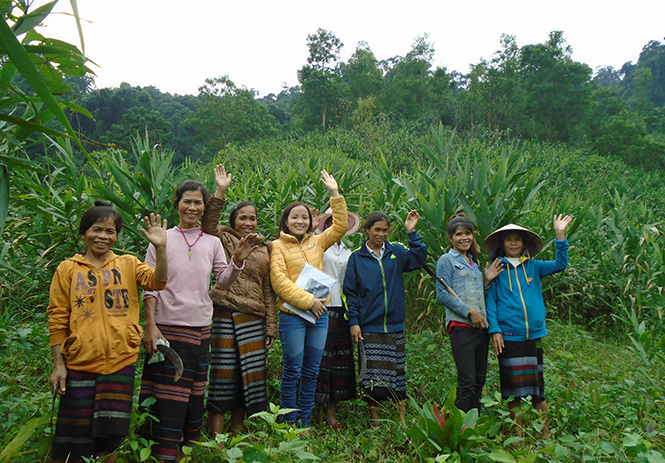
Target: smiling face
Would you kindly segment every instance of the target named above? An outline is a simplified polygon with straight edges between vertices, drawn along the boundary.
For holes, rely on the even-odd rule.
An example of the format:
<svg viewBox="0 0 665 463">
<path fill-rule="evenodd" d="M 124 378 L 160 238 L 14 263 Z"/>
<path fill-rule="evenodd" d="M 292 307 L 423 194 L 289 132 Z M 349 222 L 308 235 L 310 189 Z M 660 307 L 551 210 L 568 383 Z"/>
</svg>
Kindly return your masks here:
<svg viewBox="0 0 665 463">
<path fill-rule="evenodd" d="M 179 217 L 179 226 L 183 229 L 193 228 L 197 226 L 198 222 L 205 210 L 204 198 L 202 192 L 198 190 L 189 190 L 184 192 L 177 206 Z"/>
<path fill-rule="evenodd" d="M 377 251 L 382 248 L 383 245 L 389 234 L 390 228 L 390 224 L 384 220 L 380 220 L 372 224 L 370 228 L 366 230 L 368 237 L 368 245 L 372 250 Z"/>
<path fill-rule="evenodd" d="M 305 206 L 297 206 L 291 209 L 286 219 L 286 225 L 290 233 L 297 238 L 305 235 L 309 230 L 310 226 L 309 211 Z"/>
<path fill-rule="evenodd" d="M 454 232 L 449 238 L 452 247 L 456 250 L 461 254 L 465 256 L 474 244 L 474 236 L 472 231 L 465 227 L 458 227 Z"/>
<path fill-rule="evenodd" d="M 243 207 L 238 210 L 235 218 L 234 229 L 242 235 L 244 236 L 250 234 L 254 232 L 257 226 L 257 217 L 256 210 L 253 206 L 249 205 Z"/>
<path fill-rule="evenodd" d="M 103 259 L 110 250 L 117 240 L 118 236 L 116 228 L 116 224 L 112 216 L 108 216 L 100 219 L 87 229 L 83 237 L 87 250 L 87 255 L 97 259 Z"/>
<path fill-rule="evenodd" d="M 512 258 L 517 258 L 521 256 L 524 248 L 524 242 L 522 236 L 518 233 L 514 232 L 510 232 L 504 237 L 503 244 L 504 249 L 507 257 Z"/>
</svg>

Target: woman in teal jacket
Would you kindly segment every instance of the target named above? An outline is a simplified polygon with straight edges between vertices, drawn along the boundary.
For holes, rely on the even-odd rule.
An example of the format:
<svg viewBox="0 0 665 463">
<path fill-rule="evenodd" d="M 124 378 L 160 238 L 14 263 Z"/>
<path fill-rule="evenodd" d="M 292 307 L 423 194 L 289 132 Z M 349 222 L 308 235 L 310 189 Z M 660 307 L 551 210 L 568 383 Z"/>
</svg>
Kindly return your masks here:
<svg viewBox="0 0 665 463">
<path fill-rule="evenodd" d="M 486 308 L 493 348 L 499 359 L 501 391 L 504 400 L 514 396 L 508 407 L 513 409 L 519 406 L 521 399 L 530 396 L 534 408 L 544 412 L 545 424 L 542 431 L 543 437 L 548 437 L 547 406 L 544 393 L 543 352 L 541 338 L 546 335 L 545 320 L 546 311 L 542 295 L 541 278 L 564 270 L 568 264 L 568 243 L 565 236 L 565 230 L 573 217 L 560 214 L 553 217 L 556 254 L 555 261 L 543 261 L 531 259 L 543 248 L 542 239 L 535 233 L 525 228 L 511 224 L 504 226 L 487 237 L 484 243 L 484 248 L 492 258 L 501 258 L 505 265 L 505 270 L 493 282 L 486 299 Z M 520 416 L 516 421 L 520 425 Z"/>
<path fill-rule="evenodd" d="M 404 225 L 409 237 L 409 248 L 399 243 L 387 242 L 391 224 L 386 214 L 379 211 L 372 212 L 366 219 L 364 228 L 368 238 L 359 249 L 353 252 L 349 259 L 343 287 L 351 335 L 355 342 L 364 341 L 367 361 L 366 375 L 360 384 L 363 396 L 369 405 L 372 426 L 378 426 L 378 402 L 393 400 L 399 403 L 400 418 L 404 420 L 406 392 L 404 330 L 405 310 L 404 273 L 420 269 L 426 263 L 427 248 L 422 239 L 415 231 L 420 215 L 413 209 L 408 215 Z"/>
</svg>

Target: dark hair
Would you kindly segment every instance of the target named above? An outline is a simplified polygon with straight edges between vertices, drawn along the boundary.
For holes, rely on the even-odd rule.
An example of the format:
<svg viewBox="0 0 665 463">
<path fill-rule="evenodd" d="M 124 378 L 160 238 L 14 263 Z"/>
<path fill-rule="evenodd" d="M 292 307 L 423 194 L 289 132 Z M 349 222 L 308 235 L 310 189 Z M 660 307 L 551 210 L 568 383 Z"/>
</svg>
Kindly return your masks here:
<svg viewBox="0 0 665 463">
<path fill-rule="evenodd" d="M 364 229 L 366 231 L 370 230 L 374 224 L 381 221 L 385 221 L 390 228 L 391 222 L 388 216 L 384 212 L 380 211 L 375 211 L 370 213 L 365 220 Z"/>
<path fill-rule="evenodd" d="M 295 207 L 302 206 L 307 210 L 309 218 L 309 227 L 307 232 L 311 232 L 312 222 L 312 216 L 310 211 L 308 207 L 303 203 L 299 201 L 294 201 L 287 206 L 281 216 L 279 224 L 279 231 L 284 233 L 291 234 L 288 228 L 287 224 L 287 220 L 290 213 Z"/>
<path fill-rule="evenodd" d="M 238 203 L 231 212 L 229 218 L 229 223 L 231 227 L 231 228 L 235 229 L 235 222 L 240 209 L 241 209 L 247 206 L 252 206 L 257 214 L 258 212 L 256 207 L 252 202 L 248 201 L 243 201 L 239 203 Z"/>
<path fill-rule="evenodd" d="M 207 190 L 204 185 L 200 182 L 192 180 L 186 180 L 177 187 L 175 191 L 175 196 L 173 202 L 174 208 L 178 210 L 179 203 L 183 195 L 187 191 L 199 191 L 202 193 L 203 199 L 204 204 L 207 204 L 210 196 Z"/>
<path fill-rule="evenodd" d="M 446 229 L 448 237 L 451 240 L 457 229 L 462 228 L 470 231 L 473 236 L 473 243 L 469 250 L 472 260 L 479 265 L 477 245 L 474 232 L 475 230 L 473 224 L 466 214 L 462 213 L 458 213 L 450 217 Z"/>
<path fill-rule="evenodd" d="M 123 221 L 121 214 L 115 209 L 114 209 L 110 203 L 100 200 L 96 200 L 93 206 L 86 211 L 81 218 L 79 226 L 79 234 L 84 235 L 90 227 L 100 220 L 108 218 L 112 218 L 115 223 L 116 233 L 117 235 L 122 231 Z"/>
</svg>

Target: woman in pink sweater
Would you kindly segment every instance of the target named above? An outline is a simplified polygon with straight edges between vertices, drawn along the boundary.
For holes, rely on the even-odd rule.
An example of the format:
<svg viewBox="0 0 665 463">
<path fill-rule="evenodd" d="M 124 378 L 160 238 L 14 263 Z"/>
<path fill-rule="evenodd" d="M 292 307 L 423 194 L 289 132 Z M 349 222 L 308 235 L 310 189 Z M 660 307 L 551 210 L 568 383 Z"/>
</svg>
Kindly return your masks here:
<svg viewBox="0 0 665 463">
<path fill-rule="evenodd" d="M 242 238 L 228 264 L 221 242 L 217 237 L 203 233 L 198 224 L 210 195 L 201 183 L 189 180 L 180 185 L 176 190 L 174 205 L 179 215 L 179 225 L 167 231 L 168 240 L 167 253 L 170 264 L 169 280 L 165 289 L 158 292 L 144 292 L 146 331 L 143 341 L 147 353 L 142 380 L 139 403 L 150 397 L 157 399 L 150 412 L 160 420 L 152 422 L 150 430 L 144 428 L 144 434 L 158 443 L 152 453 L 161 461 L 180 460 L 179 445 L 193 446 L 200 436 L 204 405 L 204 394 L 207 382 L 210 336 L 213 305 L 209 296 L 210 284 L 210 273 L 214 274 L 218 286 L 228 288 L 235 280 L 243 267 L 244 259 L 258 246 L 259 238 L 255 233 Z M 182 358 L 184 369 L 182 377 L 174 384 L 174 367 L 167 361 L 150 363 L 152 353 L 157 351 L 157 339 L 168 341 L 170 345 Z M 151 245 L 147 250 L 146 262 L 151 265 L 154 261 L 154 249 Z"/>
</svg>

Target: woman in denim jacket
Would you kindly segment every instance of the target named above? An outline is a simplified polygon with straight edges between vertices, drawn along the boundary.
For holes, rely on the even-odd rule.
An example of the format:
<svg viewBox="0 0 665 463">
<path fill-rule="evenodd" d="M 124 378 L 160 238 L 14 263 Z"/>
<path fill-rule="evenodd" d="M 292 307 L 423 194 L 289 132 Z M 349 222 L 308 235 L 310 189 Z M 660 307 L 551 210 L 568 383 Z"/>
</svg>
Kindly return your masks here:
<svg viewBox="0 0 665 463">
<path fill-rule="evenodd" d="M 485 267 L 485 278 L 478 264 L 477 252 L 473 224 L 465 214 L 457 214 L 448 221 L 447 232 L 451 247 L 448 253 L 441 256 L 437 262 L 436 273 L 453 291 L 449 292 L 441 283 L 437 281 L 437 301 L 446 308 L 446 324 L 450 337 L 450 342 L 458 373 L 457 397 L 455 404 L 458 408 L 466 412 L 473 408 L 480 409 L 480 401 L 487 371 L 487 358 L 489 346 L 488 324 L 485 303 L 485 290 L 491 282 L 503 269 L 503 263 L 498 259 Z"/>
</svg>

